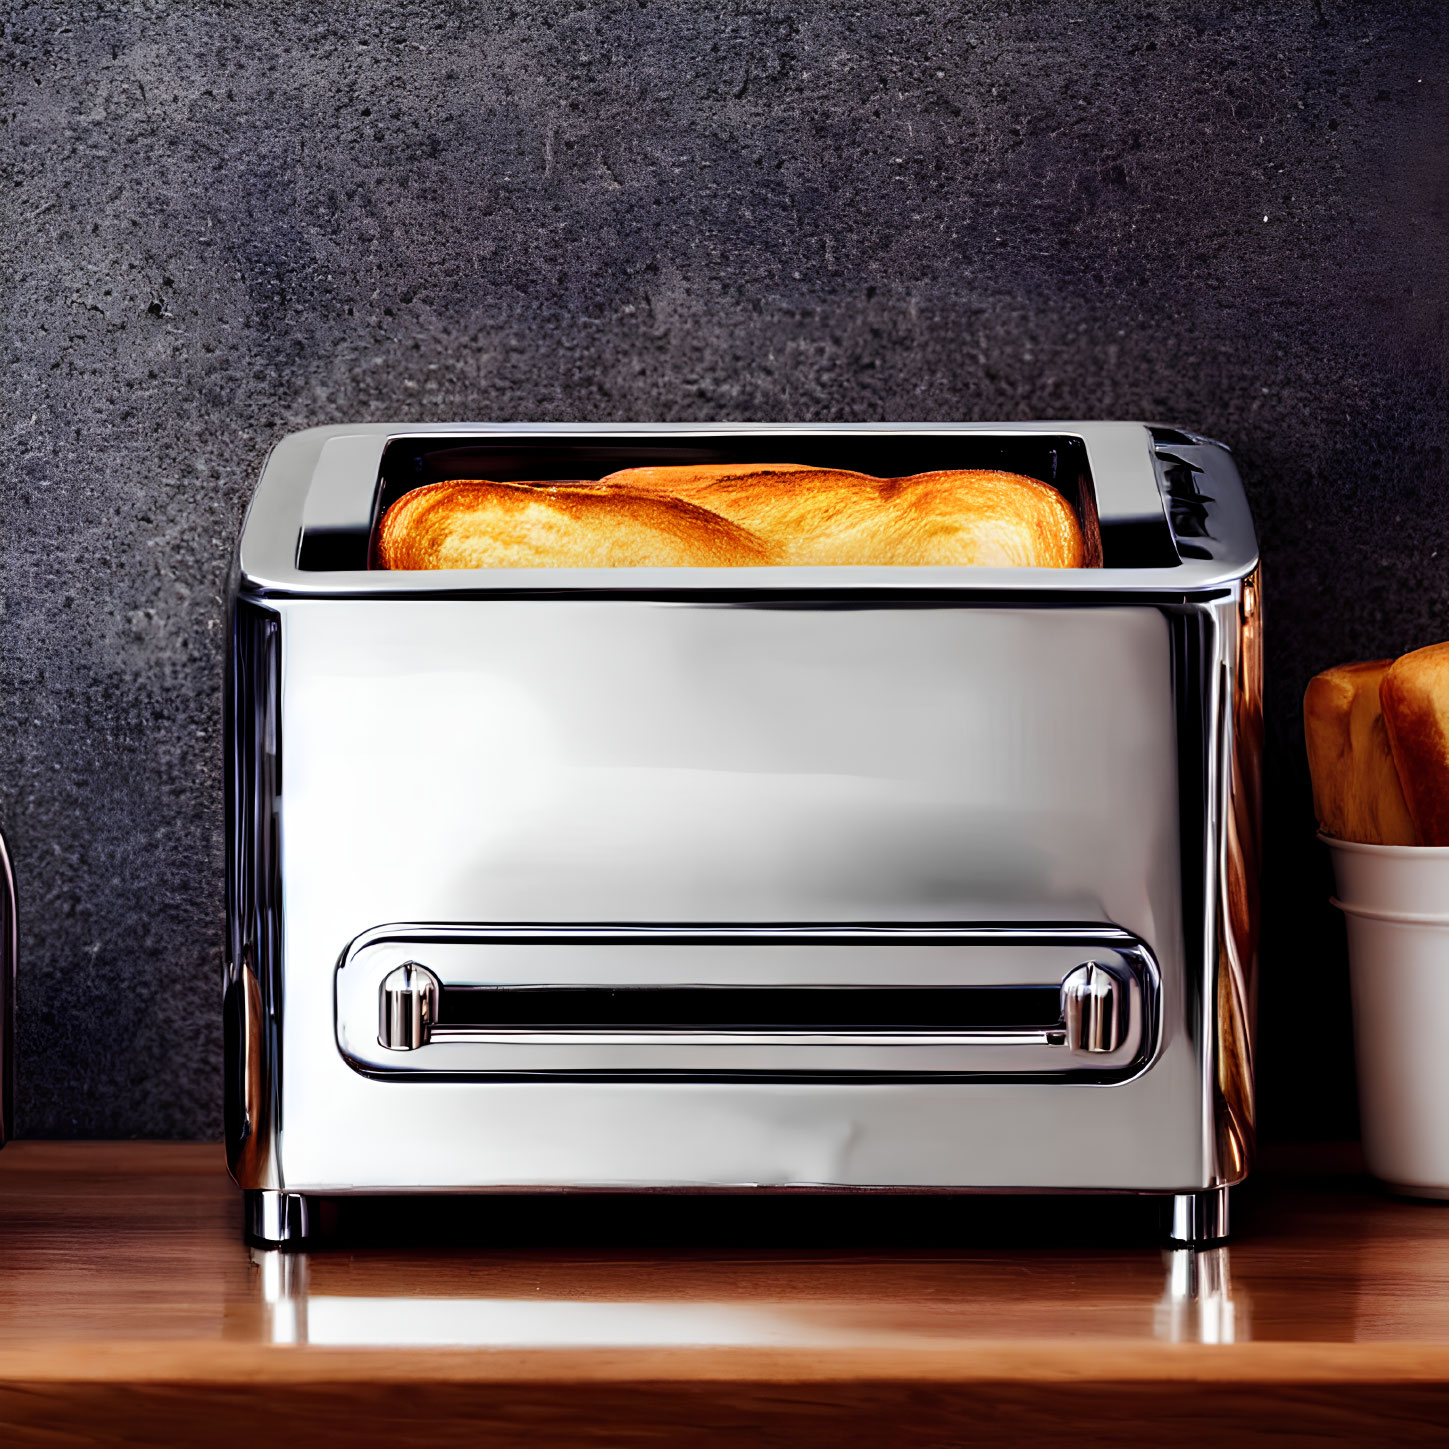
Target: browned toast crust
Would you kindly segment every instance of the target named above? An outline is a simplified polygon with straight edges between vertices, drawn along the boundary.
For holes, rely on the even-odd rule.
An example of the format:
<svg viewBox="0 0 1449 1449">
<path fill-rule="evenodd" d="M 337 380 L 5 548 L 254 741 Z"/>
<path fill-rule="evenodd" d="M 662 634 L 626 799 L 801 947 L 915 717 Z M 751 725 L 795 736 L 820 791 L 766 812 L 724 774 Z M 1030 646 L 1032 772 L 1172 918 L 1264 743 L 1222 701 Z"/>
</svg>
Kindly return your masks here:
<svg viewBox="0 0 1449 1449">
<path fill-rule="evenodd" d="M 1449 643 L 1441 643 L 1405 654 L 1393 662 L 1380 684 L 1380 697 L 1392 753 L 1421 845 L 1449 845 Z"/>
<path fill-rule="evenodd" d="M 626 488 L 606 488 L 593 483 L 521 484 L 470 480 L 436 483 L 404 495 L 384 516 L 377 541 L 378 564 L 387 569 L 442 569 L 583 567 L 718 567 L 772 563 L 770 552 L 745 529 L 691 503 Z"/>
<path fill-rule="evenodd" d="M 595 482 L 505 483 L 471 480 L 434 484 L 407 494 L 389 509 L 378 532 L 377 561 L 383 568 L 628 567 L 791 565 L 949 565 L 1082 567 L 1085 553 L 1080 525 L 1067 501 L 1049 485 L 1022 475 L 992 471 L 943 471 L 893 479 L 791 464 L 632 468 Z"/>
<path fill-rule="evenodd" d="M 751 530 L 777 548 L 781 563 L 801 565 L 947 565 L 1081 567 L 1086 556 L 1081 528 L 1071 507 L 1053 487 L 1024 475 L 990 470 L 948 470 L 884 479 L 854 472 L 779 465 L 636 468 L 609 475 L 601 483 L 666 491 L 699 504 Z"/>
<path fill-rule="evenodd" d="M 1380 687 L 1394 661 L 1378 660 L 1341 665 L 1318 674 L 1309 684 L 1304 697 L 1304 723 L 1316 815 L 1323 831 L 1338 838 L 1370 844 L 1413 844 L 1417 836 L 1393 757 L 1380 700 Z"/>
</svg>

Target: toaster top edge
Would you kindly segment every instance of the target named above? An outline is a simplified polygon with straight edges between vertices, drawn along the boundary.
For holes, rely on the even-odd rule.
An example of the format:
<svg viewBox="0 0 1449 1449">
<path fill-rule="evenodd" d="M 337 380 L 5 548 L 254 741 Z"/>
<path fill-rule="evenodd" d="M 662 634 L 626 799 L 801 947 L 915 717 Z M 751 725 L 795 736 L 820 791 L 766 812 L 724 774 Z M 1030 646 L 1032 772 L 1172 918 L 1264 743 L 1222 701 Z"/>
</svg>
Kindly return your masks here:
<svg viewBox="0 0 1449 1449">
<path fill-rule="evenodd" d="M 1134 422 L 1030 422 L 999 423 L 702 424 L 696 423 L 371 423 L 317 427 L 284 436 L 269 452 L 244 522 L 233 575 L 234 589 L 252 595 L 285 597 L 430 596 L 440 594 L 801 593 L 926 591 L 974 595 L 1178 595 L 1217 591 L 1244 578 L 1258 566 L 1257 542 L 1241 481 L 1228 447 L 1184 428 Z M 482 476 L 494 459 L 528 462 L 522 477 L 598 476 L 633 459 L 715 458 L 793 452 L 806 462 L 833 448 L 882 461 L 859 469 L 888 476 L 943 466 L 1007 466 L 1019 455 L 1036 477 L 1061 468 L 1068 493 L 1077 486 L 1102 528 L 1105 567 L 1073 570 L 964 567 L 774 567 L 718 569 L 533 569 L 394 573 L 366 567 L 367 543 L 388 490 L 416 486 L 411 469 L 426 483 L 456 457 L 454 476 Z"/>
</svg>

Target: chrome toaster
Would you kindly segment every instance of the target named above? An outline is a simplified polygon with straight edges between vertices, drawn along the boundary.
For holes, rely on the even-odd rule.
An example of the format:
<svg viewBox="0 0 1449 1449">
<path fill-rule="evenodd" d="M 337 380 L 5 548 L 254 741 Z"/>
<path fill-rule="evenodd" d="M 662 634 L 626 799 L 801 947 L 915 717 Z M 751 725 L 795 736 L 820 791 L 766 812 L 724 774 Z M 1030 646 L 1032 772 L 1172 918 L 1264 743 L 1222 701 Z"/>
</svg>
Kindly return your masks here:
<svg viewBox="0 0 1449 1449">
<path fill-rule="evenodd" d="M 1247 1173 L 1253 1141 L 1252 1055 L 1261 698 L 1256 539 L 1229 450 L 1193 433 L 1126 422 L 999 425 L 357 425 L 299 432 L 271 452 L 244 526 L 232 585 L 228 710 L 228 957 L 225 970 L 226 1141 L 253 1243 L 303 1242 L 317 1196 L 546 1190 L 1083 1192 L 1161 1195 L 1175 1241 L 1204 1242 L 1227 1234 L 1227 1189 Z M 369 567 L 378 519 L 406 491 L 439 479 L 587 479 L 639 463 L 798 462 L 892 476 L 943 468 L 1002 468 L 1052 482 L 1079 514 L 1092 566 L 1079 569 L 788 567 L 393 572 Z"/>
</svg>

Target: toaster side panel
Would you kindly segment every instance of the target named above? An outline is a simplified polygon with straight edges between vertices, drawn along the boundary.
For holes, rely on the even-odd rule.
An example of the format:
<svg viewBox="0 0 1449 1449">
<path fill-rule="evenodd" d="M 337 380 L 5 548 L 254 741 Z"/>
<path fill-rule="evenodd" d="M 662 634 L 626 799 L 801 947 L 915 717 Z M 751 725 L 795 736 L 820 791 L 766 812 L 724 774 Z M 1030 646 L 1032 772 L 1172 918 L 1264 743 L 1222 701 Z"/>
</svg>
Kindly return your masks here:
<svg viewBox="0 0 1449 1449">
<path fill-rule="evenodd" d="M 280 1102 L 282 969 L 282 895 L 279 805 L 281 786 L 280 681 L 281 621 L 276 612 L 239 600 L 231 614 L 226 682 L 225 795 L 227 847 L 227 943 L 223 974 L 224 1136 L 229 1169 L 238 1182 L 249 1188 L 275 1188 L 279 1184 L 276 1151 Z"/>
<path fill-rule="evenodd" d="M 289 1191 L 557 1186 L 698 1187 L 757 1184 L 1189 1190 L 1203 1185 L 1212 1115 L 1205 1105 L 1204 962 L 1184 959 L 1178 717 L 1169 623 L 1157 608 L 789 604 L 537 599 L 279 601 L 286 781 L 280 801 L 285 999 L 280 1175 Z M 1148 944 L 1162 969 L 1162 1028 L 1157 1056 L 1140 1078 L 1113 1085 L 1048 1083 L 525 1082 L 379 1081 L 352 1070 L 336 1050 L 333 976 L 352 939 L 391 921 L 454 923 L 1099 923 L 1123 928 Z"/>
</svg>

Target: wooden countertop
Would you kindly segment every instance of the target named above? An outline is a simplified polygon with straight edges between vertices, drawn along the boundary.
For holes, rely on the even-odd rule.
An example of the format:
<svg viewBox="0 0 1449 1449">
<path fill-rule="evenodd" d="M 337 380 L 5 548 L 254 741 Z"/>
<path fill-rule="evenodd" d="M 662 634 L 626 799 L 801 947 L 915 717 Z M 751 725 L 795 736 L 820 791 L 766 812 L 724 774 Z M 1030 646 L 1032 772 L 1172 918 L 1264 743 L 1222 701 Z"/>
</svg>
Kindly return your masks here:
<svg viewBox="0 0 1449 1449">
<path fill-rule="evenodd" d="M 461 1445 L 1013 1445 L 1443 1443 L 1449 1436 L 1449 1206 L 1393 1200 L 1320 1152 L 1261 1175 L 1236 1204 L 1239 1234 L 1229 1247 L 1197 1254 L 1154 1247 L 1136 1204 L 986 1199 L 470 1199 L 354 1207 L 338 1220 L 335 1245 L 303 1255 L 250 1252 L 239 1240 L 240 1202 L 215 1147 L 184 1144 L 20 1144 L 0 1153 L 0 1440 L 9 1446 L 127 1443 Z"/>
</svg>

